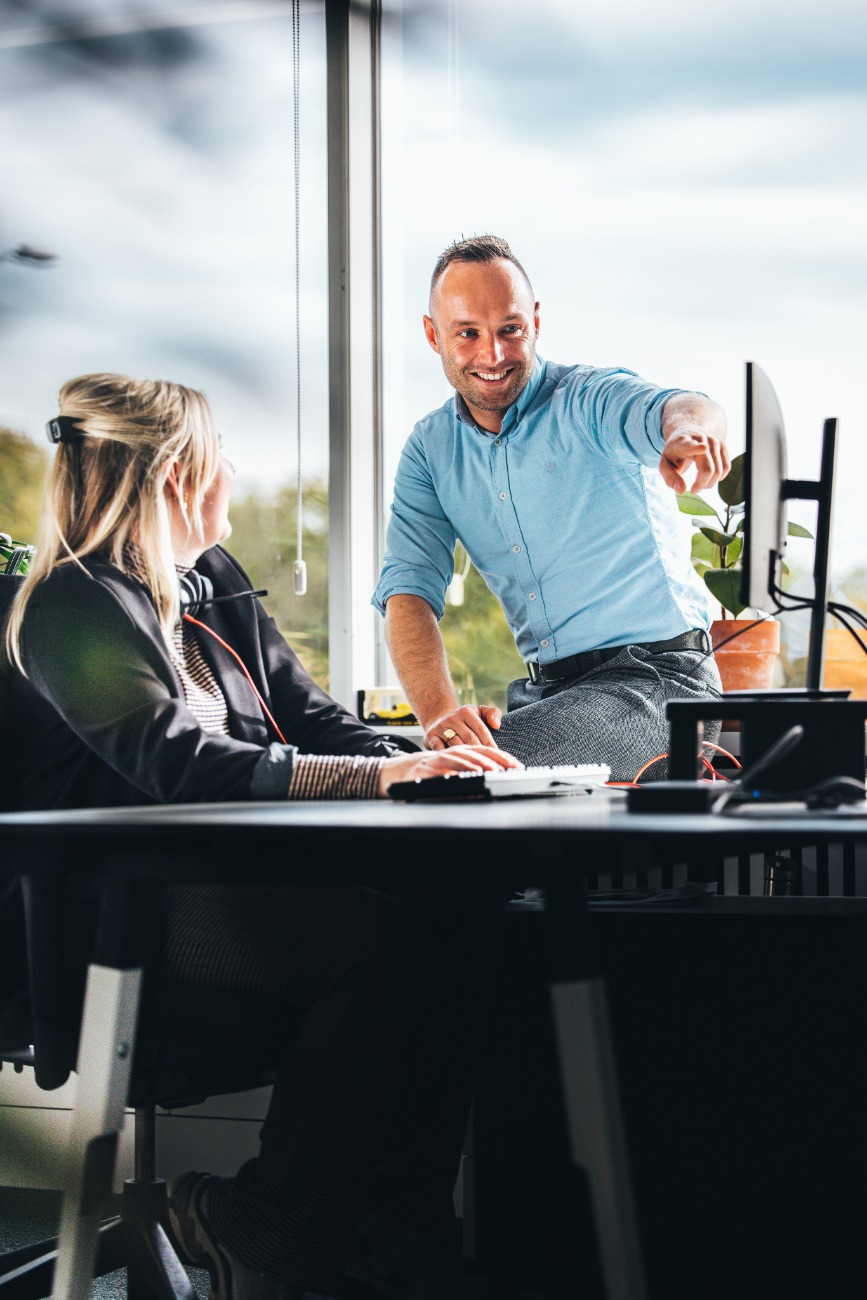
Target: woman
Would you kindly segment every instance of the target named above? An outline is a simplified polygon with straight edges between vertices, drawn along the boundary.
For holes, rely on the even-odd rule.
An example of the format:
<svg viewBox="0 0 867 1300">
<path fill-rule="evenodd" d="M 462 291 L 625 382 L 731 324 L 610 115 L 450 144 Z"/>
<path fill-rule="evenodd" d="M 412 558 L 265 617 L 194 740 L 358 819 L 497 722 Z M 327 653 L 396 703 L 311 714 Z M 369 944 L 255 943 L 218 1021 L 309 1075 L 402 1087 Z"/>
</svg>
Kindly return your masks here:
<svg viewBox="0 0 867 1300">
<path fill-rule="evenodd" d="M 378 797 L 397 781 L 444 772 L 517 765 L 500 750 L 457 747 L 437 753 L 402 755 L 317 688 L 259 604 L 242 569 L 217 543 L 229 535 L 228 508 L 233 469 L 221 449 L 205 397 L 179 385 L 101 374 L 72 379 L 60 392 L 60 414 L 48 427 L 58 447 L 46 497 L 35 561 L 10 616 L 6 647 L 12 665 L 9 718 L 21 782 L 21 807 L 48 808 L 245 799 Z M 230 1180 L 192 1173 L 179 1180 L 172 1199 L 175 1230 L 191 1262 L 208 1263 L 216 1300 L 343 1294 L 345 1268 L 390 1295 L 388 1256 L 446 1225 L 469 1101 L 472 1061 L 489 987 L 497 909 L 490 895 L 470 888 L 445 906 L 408 888 L 400 898 L 362 889 L 174 885 L 165 890 L 162 981 L 170 986 L 201 984 L 307 1007 L 300 1032 L 287 1044 L 258 1156 Z M 191 587 L 219 599 L 181 620 L 181 589 Z M 87 919 L 87 898 L 70 899 L 70 917 Z M 71 925 L 70 949 L 85 950 L 78 919 Z M 368 1254 L 358 1251 L 357 1227 L 363 1217 Z"/>
</svg>

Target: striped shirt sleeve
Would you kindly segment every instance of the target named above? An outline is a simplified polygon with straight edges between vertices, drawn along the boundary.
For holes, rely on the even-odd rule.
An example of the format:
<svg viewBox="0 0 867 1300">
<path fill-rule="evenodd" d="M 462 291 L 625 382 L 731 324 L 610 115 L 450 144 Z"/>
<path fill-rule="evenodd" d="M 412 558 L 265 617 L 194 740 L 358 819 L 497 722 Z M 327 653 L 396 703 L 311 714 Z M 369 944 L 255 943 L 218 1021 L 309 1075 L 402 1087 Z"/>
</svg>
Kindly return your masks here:
<svg viewBox="0 0 867 1300">
<path fill-rule="evenodd" d="M 358 756 L 310 755 L 298 754 L 294 761 L 287 793 L 289 799 L 334 799 L 377 798 L 379 791 L 379 778 L 385 759 Z"/>
</svg>

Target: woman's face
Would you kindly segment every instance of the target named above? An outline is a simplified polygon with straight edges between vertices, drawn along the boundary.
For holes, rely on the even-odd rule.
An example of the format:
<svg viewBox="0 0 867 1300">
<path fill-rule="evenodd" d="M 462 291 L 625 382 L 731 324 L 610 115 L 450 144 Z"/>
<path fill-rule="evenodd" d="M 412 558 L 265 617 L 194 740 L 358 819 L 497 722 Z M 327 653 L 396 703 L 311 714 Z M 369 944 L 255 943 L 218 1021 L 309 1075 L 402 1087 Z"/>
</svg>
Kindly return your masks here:
<svg viewBox="0 0 867 1300">
<path fill-rule="evenodd" d="M 182 564 L 193 565 L 202 553 L 227 538 L 232 531 L 228 516 L 228 508 L 235 467 L 221 450 L 218 468 L 214 478 L 204 494 L 201 505 L 201 512 L 203 528 L 201 538 L 190 530 L 186 515 L 180 504 L 178 483 L 173 470 L 166 485 L 171 518 L 172 543 L 176 562 Z"/>
<path fill-rule="evenodd" d="M 201 509 L 203 525 L 202 549 L 208 549 L 229 537 L 231 529 L 228 513 L 229 500 L 236 468 L 221 449 L 218 472 L 204 495 Z"/>
</svg>

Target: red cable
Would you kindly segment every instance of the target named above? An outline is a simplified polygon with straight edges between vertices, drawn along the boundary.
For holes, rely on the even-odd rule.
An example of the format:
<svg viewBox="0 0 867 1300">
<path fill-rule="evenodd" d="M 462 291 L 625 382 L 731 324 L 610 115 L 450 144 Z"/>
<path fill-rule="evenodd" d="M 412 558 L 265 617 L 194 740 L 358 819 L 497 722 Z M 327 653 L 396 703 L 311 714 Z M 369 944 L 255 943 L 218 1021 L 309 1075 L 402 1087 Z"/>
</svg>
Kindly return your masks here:
<svg viewBox="0 0 867 1300">
<path fill-rule="evenodd" d="M 255 695 L 264 713 L 283 745 L 288 743 L 261 695 L 245 665 L 235 650 L 215 632 L 203 623 L 187 613 L 183 615 L 184 620 L 204 630 L 224 648 L 236 660 Z"/>
<path fill-rule="evenodd" d="M 710 748 L 722 754 L 731 760 L 738 770 L 742 770 L 742 765 L 736 757 L 728 751 L 719 745 L 705 740 L 702 743 L 704 747 Z"/>
</svg>

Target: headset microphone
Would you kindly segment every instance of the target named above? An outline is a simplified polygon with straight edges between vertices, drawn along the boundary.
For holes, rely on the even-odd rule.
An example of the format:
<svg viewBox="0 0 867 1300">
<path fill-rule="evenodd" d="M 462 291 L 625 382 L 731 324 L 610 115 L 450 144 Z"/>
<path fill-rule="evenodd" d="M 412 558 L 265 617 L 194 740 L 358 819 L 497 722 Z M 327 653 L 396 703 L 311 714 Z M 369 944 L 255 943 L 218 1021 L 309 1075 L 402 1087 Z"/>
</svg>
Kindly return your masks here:
<svg viewBox="0 0 867 1300">
<path fill-rule="evenodd" d="M 182 614 L 199 612 L 203 607 L 234 600 L 264 596 L 268 594 L 267 590 L 251 590 L 214 597 L 213 586 L 210 579 L 191 568 L 187 573 L 179 575 L 179 587 L 180 605 Z"/>
<path fill-rule="evenodd" d="M 264 714 L 282 743 L 288 743 L 255 683 L 249 671 L 236 651 L 212 629 L 194 617 L 204 606 L 234 600 L 268 595 L 266 590 L 246 591 L 215 597 L 210 579 L 199 573 L 193 568 L 178 576 L 181 614 L 184 621 L 196 626 L 221 645 L 234 659 L 242 671 Z"/>
</svg>

